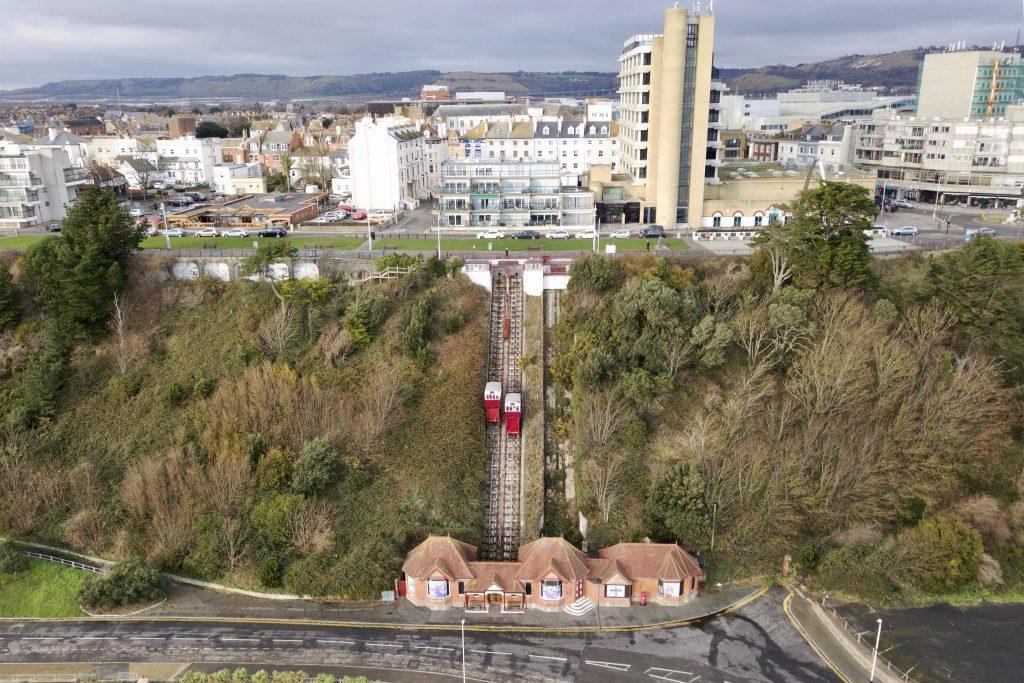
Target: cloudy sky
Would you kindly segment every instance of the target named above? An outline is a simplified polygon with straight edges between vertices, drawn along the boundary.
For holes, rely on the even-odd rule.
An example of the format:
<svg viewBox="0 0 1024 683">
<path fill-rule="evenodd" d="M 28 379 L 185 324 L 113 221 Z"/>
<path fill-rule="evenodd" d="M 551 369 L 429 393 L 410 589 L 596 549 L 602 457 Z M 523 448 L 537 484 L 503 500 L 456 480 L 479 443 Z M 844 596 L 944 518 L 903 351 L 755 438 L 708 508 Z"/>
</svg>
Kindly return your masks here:
<svg viewBox="0 0 1024 683">
<path fill-rule="evenodd" d="M 433 0 L 176 0 L 169 2 L 150 0 L 0 0 L 0 89 L 36 85 L 55 80 L 153 76 L 191 76 L 241 73 L 340 74 L 421 69 L 496 71 L 568 69 L 614 71 L 620 43 L 633 33 L 660 32 L 662 11 L 673 3 L 648 0 Z M 714 4 L 717 18 L 716 61 L 721 66 L 757 66 L 774 63 L 796 64 L 854 53 L 871 53 L 964 40 L 980 44 L 1014 40 L 1021 19 L 1021 0 L 719 0 Z"/>
</svg>

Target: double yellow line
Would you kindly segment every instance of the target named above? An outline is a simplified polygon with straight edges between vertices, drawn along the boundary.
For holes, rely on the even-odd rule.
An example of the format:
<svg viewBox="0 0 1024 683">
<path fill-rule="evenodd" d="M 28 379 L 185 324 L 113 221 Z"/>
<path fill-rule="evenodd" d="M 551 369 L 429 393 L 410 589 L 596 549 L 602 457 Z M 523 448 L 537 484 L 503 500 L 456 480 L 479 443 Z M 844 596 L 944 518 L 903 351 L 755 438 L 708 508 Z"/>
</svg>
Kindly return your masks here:
<svg viewBox="0 0 1024 683">
<path fill-rule="evenodd" d="M 794 595 L 793 591 L 791 589 L 783 602 L 783 610 L 789 620 L 804 639 L 819 657 L 836 675 L 839 679 L 845 683 L 854 683 L 840 671 L 817 645 L 811 637 L 799 623 L 793 615 L 790 609 L 790 603 Z"/>
</svg>

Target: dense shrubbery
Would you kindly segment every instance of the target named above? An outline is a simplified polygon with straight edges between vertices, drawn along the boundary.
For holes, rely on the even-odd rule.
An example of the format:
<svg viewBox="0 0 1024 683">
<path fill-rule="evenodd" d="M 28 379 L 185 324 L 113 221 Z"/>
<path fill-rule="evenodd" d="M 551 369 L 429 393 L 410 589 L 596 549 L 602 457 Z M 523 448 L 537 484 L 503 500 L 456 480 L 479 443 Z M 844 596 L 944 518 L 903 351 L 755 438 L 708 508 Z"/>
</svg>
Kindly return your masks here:
<svg viewBox="0 0 1024 683">
<path fill-rule="evenodd" d="M 28 568 L 28 560 L 26 556 L 14 546 L 6 542 L 0 542 L 0 574 L 5 574 L 15 576 Z"/>
<path fill-rule="evenodd" d="M 60 314 L 83 325 L 71 335 L 41 293 L 63 286 L 47 280 L 48 245 L 18 264 L 14 302 L 24 307 L 23 321 L 3 339 L 6 372 L 0 375 L 0 411 L 7 420 L 0 457 L 0 529 L 98 554 L 137 556 L 156 569 L 250 586 L 365 599 L 390 586 L 406 551 L 427 532 L 448 530 L 475 541 L 482 535 L 484 458 L 478 398 L 485 343 L 485 293 L 435 260 L 413 259 L 411 274 L 398 280 L 354 289 L 328 279 L 269 284 L 165 281 L 168 262 L 159 256 L 113 259 L 124 276 L 109 284 L 109 318 L 84 321 L 75 309 Z M 246 264 L 246 272 L 267 274 L 274 259 L 290 257 L 287 241 L 273 241 Z M 121 230 L 117 204 L 101 210 L 100 232 Z M 0 270 L 0 314 L 6 290 Z"/>
<path fill-rule="evenodd" d="M 292 671 L 273 671 L 269 673 L 263 669 L 254 672 L 251 676 L 245 668 L 238 668 L 231 670 L 226 668 L 215 672 L 209 673 L 194 671 L 186 673 L 181 679 L 182 683 L 306 683 L 310 681 L 317 683 L 371 683 L 370 679 L 363 677 L 354 677 L 344 676 L 341 680 L 330 674 L 319 674 L 312 677 L 302 670 Z"/>
<path fill-rule="evenodd" d="M 557 428 L 575 446 L 576 499 L 567 509 L 551 505 L 544 520 L 550 533 L 573 528 L 576 508 L 588 518 L 591 545 L 650 536 L 706 550 L 713 530 L 716 538 L 711 571 L 727 563 L 734 571 L 777 570 L 786 552 L 824 584 L 878 596 L 956 591 L 975 582 L 1020 584 L 1024 570 L 1024 491 L 1012 483 L 1024 482 L 1018 383 L 1024 356 L 1024 245 L 980 238 L 949 254 L 872 262 L 860 229 L 871 222 L 871 198 L 853 185 L 829 183 L 802 196 L 792 210 L 797 219 L 762 232 L 759 253 L 749 259 L 672 262 L 647 255 L 615 260 L 593 256 L 577 261 L 559 325 L 552 376 L 572 397 L 561 406 Z"/>
<path fill-rule="evenodd" d="M 125 606 L 139 605 L 161 599 L 166 596 L 162 579 L 154 569 L 145 566 L 138 560 L 133 559 L 118 564 L 110 573 L 89 579 L 81 587 L 78 594 L 78 602 L 87 609 L 110 610 Z"/>
</svg>

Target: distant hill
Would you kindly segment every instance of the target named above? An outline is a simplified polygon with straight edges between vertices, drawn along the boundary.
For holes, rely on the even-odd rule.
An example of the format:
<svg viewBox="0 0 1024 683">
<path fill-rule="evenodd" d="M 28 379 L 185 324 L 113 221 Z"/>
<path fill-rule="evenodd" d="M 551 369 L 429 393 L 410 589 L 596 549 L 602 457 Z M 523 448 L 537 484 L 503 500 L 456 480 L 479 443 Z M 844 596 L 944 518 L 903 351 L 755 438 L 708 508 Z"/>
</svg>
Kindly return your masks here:
<svg viewBox="0 0 1024 683">
<path fill-rule="evenodd" d="M 0 92 L 0 100 L 111 101 L 119 95 L 124 100 L 208 100 L 225 99 L 248 100 L 285 100 L 295 98 L 336 98 L 353 104 L 371 100 L 417 96 L 421 86 L 428 83 L 446 84 L 456 91 L 482 90 L 499 91 L 520 95 L 581 97 L 613 94 L 617 87 L 616 74 L 604 72 L 508 72 L 488 73 L 461 71 L 445 73 L 437 70 L 414 71 L 333 76 L 329 75 L 301 77 L 279 75 L 247 74 L 190 78 L 139 78 L 61 81 L 34 87 Z M 756 68 L 721 68 L 721 76 L 734 92 L 748 94 L 770 94 L 801 85 L 808 80 L 833 79 L 866 86 L 908 91 L 915 87 L 920 64 L 925 54 L 937 48 L 916 48 L 883 54 L 850 56 L 794 66 L 773 65 Z"/>
</svg>

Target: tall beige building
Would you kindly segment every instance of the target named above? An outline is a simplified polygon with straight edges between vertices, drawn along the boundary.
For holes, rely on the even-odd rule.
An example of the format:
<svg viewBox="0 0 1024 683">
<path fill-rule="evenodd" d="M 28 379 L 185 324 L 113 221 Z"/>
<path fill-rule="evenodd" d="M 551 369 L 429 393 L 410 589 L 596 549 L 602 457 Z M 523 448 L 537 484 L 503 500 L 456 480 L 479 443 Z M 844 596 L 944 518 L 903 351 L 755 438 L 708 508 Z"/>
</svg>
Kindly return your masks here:
<svg viewBox="0 0 1024 683">
<path fill-rule="evenodd" d="M 713 67 L 714 17 L 710 12 L 693 12 L 675 7 L 666 11 L 663 34 L 632 35 L 625 43 L 620 56 L 620 168 L 631 180 L 630 193 L 641 199 L 641 222 L 660 224 L 669 229 L 679 225 L 699 225 L 706 182 L 717 180 L 721 98 L 725 85 L 717 81 L 717 70 Z"/>
<path fill-rule="evenodd" d="M 1004 116 L 1007 106 L 1021 102 L 1024 85 L 1024 66 L 1018 53 L 995 50 L 978 51 L 954 51 L 926 54 L 919 75 L 919 98 L 917 110 L 918 117 L 960 120 L 971 119 L 998 118 Z"/>
</svg>

